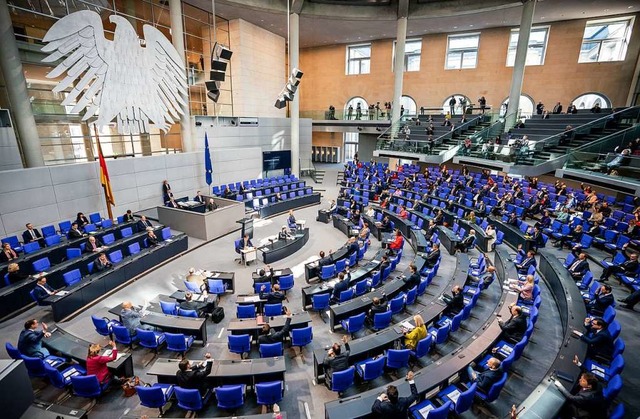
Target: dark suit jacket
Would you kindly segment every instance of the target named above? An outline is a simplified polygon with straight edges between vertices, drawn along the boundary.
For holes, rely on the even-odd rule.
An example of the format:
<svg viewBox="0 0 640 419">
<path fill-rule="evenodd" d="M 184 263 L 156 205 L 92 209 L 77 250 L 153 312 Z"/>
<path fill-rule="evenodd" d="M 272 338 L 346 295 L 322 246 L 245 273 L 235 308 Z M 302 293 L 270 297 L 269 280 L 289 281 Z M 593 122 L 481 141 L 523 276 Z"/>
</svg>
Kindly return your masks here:
<svg viewBox="0 0 640 419">
<path fill-rule="evenodd" d="M 345 343 L 344 349 L 342 349 L 340 354 L 336 356 L 332 357 L 325 356 L 323 363 L 325 368 L 325 372 L 330 378 L 333 372 L 337 372 L 346 370 L 350 367 L 349 362 L 349 355 L 350 351 L 348 343 Z"/>
<path fill-rule="evenodd" d="M 201 195 L 200 196 L 197 195 L 194 197 L 194 201 L 202 203 L 206 202 L 205 201 L 205 197 Z"/>
<path fill-rule="evenodd" d="M 614 298 L 612 293 L 607 294 L 603 295 L 596 293 L 594 299 L 588 305 L 588 310 L 593 314 L 602 315 L 607 308 L 614 303 Z"/>
<path fill-rule="evenodd" d="M 71 229 L 70 231 L 69 229 L 68 235 L 69 239 L 83 238 L 83 234 L 78 228 L 77 230 Z"/>
<path fill-rule="evenodd" d="M 9 255 L 6 254 L 4 250 L 0 250 L 0 262 L 7 262 L 11 259 L 9 259 Z M 17 258 L 18 257 L 18 253 L 14 250 L 15 256 L 10 256 L 13 258 Z M 12 258 L 11 260 L 13 260 Z"/>
<path fill-rule="evenodd" d="M 265 299 L 267 300 L 267 304 L 273 304 L 282 303 L 286 298 L 286 297 L 283 292 L 278 291 L 274 291 L 270 293 L 266 293 L 260 292 L 260 295 L 259 293 L 261 299 Z"/>
<path fill-rule="evenodd" d="M 9 282 L 12 284 L 26 279 L 29 278 L 29 275 L 18 271 L 16 272 L 8 273 Z"/>
<path fill-rule="evenodd" d="M 110 261 L 103 263 L 99 258 L 95 260 L 94 267 L 94 271 L 99 272 L 100 272 L 106 269 L 112 265 Z"/>
<path fill-rule="evenodd" d="M 430 268 L 434 267 L 440 257 L 440 249 L 433 251 L 428 254 L 425 261 L 427 266 Z"/>
<path fill-rule="evenodd" d="M 628 273 L 635 273 L 637 270 L 639 266 L 639 262 L 637 261 L 627 260 L 627 261 L 621 264 L 620 266 Z"/>
<path fill-rule="evenodd" d="M 406 290 L 413 288 L 414 286 L 417 287 L 420 283 L 421 279 L 420 274 L 417 272 L 412 274 L 412 275 L 402 280 L 406 283 L 405 289 L 408 289 Z"/>
<path fill-rule="evenodd" d="M 343 280 L 338 282 L 334 287 L 332 294 L 332 300 L 338 301 L 340 296 L 340 293 L 347 290 L 349 286 L 350 275 L 347 275 Z"/>
<path fill-rule="evenodd" d="M 31 234 L 29 230 L 25 230 L 22 234 L 23 242 L 24 243 L 26 244 L 37 240 L 42 238 L 42 236 L 38 229 L 34 228 L 33 231 L 35 234 L 37 238 L 36 240 L 33 239 Z"/>
<path fill-rule="evenodd" d="M 87 240 L 86 243 L 85 248 L 85 252 L 89 253 L 94 252 L 94 251 L 89 240 Z M 97 237 L 95 240 L 95 244 L 96 248 L 103 246 L 103 245 Z"/>
<path fill-rule="evenodd" d="M 571 410 L 571 417 L 579 419 L 602 418 L 608 417 L 607 412 L 608 403 L 604 399 L 601 388 L 599 387 L 589 390 L 580 390 L 577 394 L 573 395 L 563 387 L 559 389 L 569 402 Z"/>
<path fill-rule="evenodd" d="M 464 307 L 464 297 L 462 292 L 457 293 L 459 294 L 454 294 L 451 299 L 447 303 L 447 307 L 445 311 L 445 315 L 454 315 L 460 312 Z"/>
<path fill-rule="evenodd" d="M 134 220 L 133 214 L 130 215 L 126 213 L 123 216 L 123 221 L 126 222 L 130 222 Z"/>
<path fill-rule="evenodd" d="M 87 224 L 91 224 L 90 223 L 89 219 L 85 216 L 83 216 L 78 218 L 77 217 L 76 222 L 77 222 L 79 227 L 82 227 Z"/>
<path fill-rule="evenodd" d="M 147 227 L 152 227 L 152 223 L 148 220 L 144 221 L 140 220 L 136 223 L 137 229 L 140 233 L 141 232 L 145 231 Z"/>
<path fill-rule="evenodd" d="M 586 272 L 589 268 L 589 264 L 586 260 L 582 260 L 577 264 L 573 270 L 571 268 L 575 262 L 570 265 L 568 270 L 572 275 L 572 276 L 581 278 Z"/>
<path fill-rule="evenodd" d="M 271 328 L 268 334 L 259 336 L 258 341 L 259 344 L 271 344 L 275 343 L 282 342 L 285 335 L 287 335 L 290 329 L 291 317 L 288 317 L 284 326 L 280 331 L 276 331 Z"/>
<path fill-rule="evenodd" d="M 348 250 L 348 255 L 350 256 L 355 253 L 356 253 L 356 255 L 359 250 L 360 249 L 358 244 L 357 241 L 355 242 L 350 244 Z"/>
<path fill-rule="evenodd" d="M 581 340 L 588 344 L 587 357 L 592 358 L 596 356 L 601 356 L 609 360 L 613 352 L 613 340 L 608 330 L 604 329 L 597 333 L 594 332 L 589 326 L 585 326 L 588 332 L 581 336 Z"/>
<path fill-rule="evenodd" d="M 511 316 L 508 321 L 500 324 L 503 334 L 505 338 L 514 341 L 520 341 L 525 333 L 527 326 L 527 320 L 525 315 L 522 314 L 516 317 Z"/>
<path fill-rule="evenodd" d="M 34 288 L 34 295 L 37 301 L 40 302 L 48 297 L 49 295 L 42 286 L 38 285 L 37 284 Z M 50 292 L 51 292 L 55 291 L 48 285 L 46 284 L 45 283 L 44 288 Z"/>
<path fill-rule="evenodd" d="M 530 258 L 525 258 L 520 265 L 516 265 L 519 274 L 526 274 L 530 266 L 536 266 L 536 262 L 534 257 Z"/>
<path fill-rule="evenodd" d="M 479 390 L 486 394 L 494 384 L 502 378 L 503 372 L 501 367 L 495 370 L 488 369 L 478 374 L 476 379 L 478 391 Z"/>
<path fill-rule="evenodd" d="M 397 403 L 392 403 L 389 401 L 381 402 L 377 398 L 372 407 L 372 412 L 378 415 L 376 417 L 388 419 L 395 418 L 407 418 L 407 414 L 409 407 L 418 399 L 418 392 L 415 384 L 410 384 L 411 391 L 411 395 L 407 397 L 399 397 Z"/>
<path fill-rule="evenodd" d="M 210 373 L 212 368 L 213 362 L 206 362 L 205 368 L 193 370 L 184 371 L 177 371 L 176 376 L 177 382 L 180 387 L 188 389 L 198 389 L 202 393 L 204 388 L 206 388 L 206 378 Z"/>
</svg>

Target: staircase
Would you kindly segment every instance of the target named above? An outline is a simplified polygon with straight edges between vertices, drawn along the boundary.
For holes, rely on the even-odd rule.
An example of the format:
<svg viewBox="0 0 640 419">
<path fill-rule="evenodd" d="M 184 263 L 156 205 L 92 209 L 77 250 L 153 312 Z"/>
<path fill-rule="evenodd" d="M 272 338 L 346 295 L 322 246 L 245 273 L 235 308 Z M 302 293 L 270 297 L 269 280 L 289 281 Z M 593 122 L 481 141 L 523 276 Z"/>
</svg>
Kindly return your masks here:
<svg viewBox="0 0 640 419">
<path fill-rule="evenodd" d="M 479 132 L 485 129 L 491 125 L 490 120 L 485 122 L 480 122 L 474 126 L 470 126 L 466 129 L 460 132 L 456 132 L 452 135 L 450 139 L 443 139 L 442 143 L 438 145 L 433 147 L 431 154 L 439 155 L 443 152 L 449 150 L 453 146 L 458 145 L 462 141 L 469 137 L 474 135 Z"/>
<path fill-rule="evenodd" d="M 312 178 L 316 184 L 322 184 L 325 176 L 326 172 L 325 170 L 315 170 L 313 174 L 312 173 Z"/>
</svg>

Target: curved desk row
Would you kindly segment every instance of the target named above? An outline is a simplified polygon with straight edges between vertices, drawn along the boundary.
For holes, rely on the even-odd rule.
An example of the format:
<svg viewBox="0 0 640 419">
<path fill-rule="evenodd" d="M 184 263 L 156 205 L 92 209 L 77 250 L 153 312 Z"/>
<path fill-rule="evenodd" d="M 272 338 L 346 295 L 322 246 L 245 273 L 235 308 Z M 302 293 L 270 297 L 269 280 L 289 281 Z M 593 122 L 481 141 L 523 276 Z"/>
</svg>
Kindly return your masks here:
<svg viewBox="0 0 640 419">
<path fill-rule="evenodd" d="M 305 280 L 308 284 L 313 279 L 318 277 L 319 273 L 320 273 L 319 260 L 314 260 L 316 261 L 309 262 L 305 264 Z M 330 254 L 325 256 L 330 259 L 331 263 L 334 263 L 339 260 L 345 258 L 348 253 L 348 246 L 344 245 L 338 249 Z"/>
<path fill-rule="evenodd" d="M 302 248 L 309 241 L 309 229 L 307 228 L 301 230 L 296 230 L 292 239 L 277 240 L 267 245 L 260 247 L 259 249 L 262 253 L 264 263 L 269 264 L 290 256 Z"/>
<path fill-rule="evenodd" d="M 259 213 L 261 218 L 265 218 L 286 212 L 290 210 L 311 205 L 320 204 L 320 193 L 315 192 L 278 202 L 269 204 L 260 208 Z"/>
<path fill-rule="evenodd" d="M 501 297 L 496 310 L 471 338 L 461 343 L 453 352 L 415 373 L 415 382 L 418 392 L 422 394 L 437 388 L 445 388 L 453 378 L 465 369 L 470 362 L 478 358 L 490 349 L 502 333 L 498 323 L 498 316 L 507 319 L 510 315 L 508 305 L 517 301 L 517 295 L 512 292 L 504 292 Z M 372 404 L 383 390 L 382 388 L 376 388 L 354 396 L 325 403 L 325 418 L 355 418 L 370 417 Z M 507 260 L 508 256 L 505 250 L 501 249 L 496 251 L 496 264 L 503 263 L 502 271 L 510 277 L 517 277 L 515 269 Z M 410 394 L 409 384 L 403 378 L 390 383 L 398 388 L 399 394 L 404 395 Z M 499 280 L 504 283 L 504 276 Z"/>
<path fill-rule="evenodd" d="M 286 315 L 281 315 L 279 316 L 270 316 L 272 317 L 261 316 L 261 318 L 254 318 L 232 319 L 227 326 L 227 330 L 233 335 L 237 335 L 248 334 L 257 339 L 262 329 L 263 322 L 267 323 L 275 330 L 279 330 L 283 328 L 286 322 Z M 292 314 L 290 326 L 293 329 L 307 327 L 312 320 L 308 312 L 302 311 L 304 312 Z"/>
<path fill-rule="evenodd" d="M 386 216 L 393 222 L 413 248 L 415 252 L 423 252 L 428 251 L 429 243 L 424 234 L 421 230 L 414 230 L 415 224 L 409 220 L 403 219 L 397 214 L 391 211 L 384 209 L 380 209 L 384 216 Z"/>
</svg>

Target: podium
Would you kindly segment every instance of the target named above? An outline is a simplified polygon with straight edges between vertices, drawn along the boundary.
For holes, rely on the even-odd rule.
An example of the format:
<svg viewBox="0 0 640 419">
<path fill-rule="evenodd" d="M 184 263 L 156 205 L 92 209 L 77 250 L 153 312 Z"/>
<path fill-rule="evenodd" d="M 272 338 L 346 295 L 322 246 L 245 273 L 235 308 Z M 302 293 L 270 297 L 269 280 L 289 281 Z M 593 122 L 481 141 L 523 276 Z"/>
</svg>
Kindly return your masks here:
<svg viewBox="0 0 640 419">
<path fill-rule="evenodd" d="M 253 218 L 249 217 L 238 220 L 237 219 L 236 223 L 241 224 L 241 232 L 240 237 L 244 237 L 245 234 L 247 234 L 251 240 L 253 237 Z"/>
<path fill-rule="evenodd" d="M 330 221 L 331 213 L 329 210 L 321 209 L 319 211 L 318 209 L 318 214 L 316 220 L 323 223 L 328 224 Z"/>
</svg>

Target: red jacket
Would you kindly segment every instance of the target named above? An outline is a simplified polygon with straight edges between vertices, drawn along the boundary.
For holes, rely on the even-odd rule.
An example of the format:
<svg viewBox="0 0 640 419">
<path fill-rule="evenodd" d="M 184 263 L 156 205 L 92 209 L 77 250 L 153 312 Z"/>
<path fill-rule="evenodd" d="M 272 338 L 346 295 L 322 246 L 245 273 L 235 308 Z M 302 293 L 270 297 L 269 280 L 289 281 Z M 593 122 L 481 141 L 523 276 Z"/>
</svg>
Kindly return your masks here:
<svg viewBox="0 0 640 419">
<path fill-rule="evenodd" d="M 106 364 L 116 359 L 117 357 L 117 349 L 113 347 L 111 356 L 99 356 L 87 357 L 86 363 L 87 375 L 96 375 L 99 382 L 104 383 L 111 379 L 111 375 L 108 369 Z"/>
<path fill-rule="evenodd" d="M 404 239 L 402 235 L 397 235 L 392 243 L 389 244 L 389 248 L 393 250 L 398 250 L 402 249 L 404 241 Z"/>
</svg>

